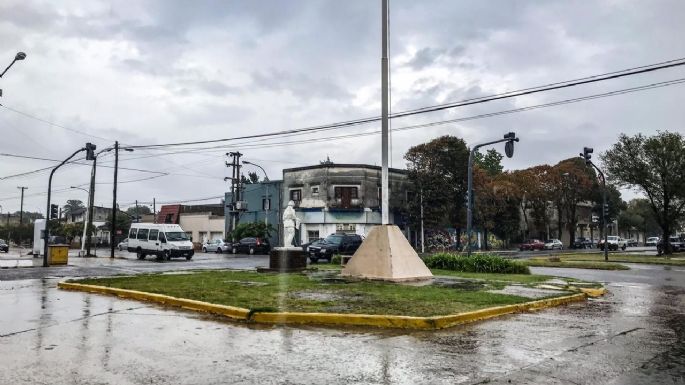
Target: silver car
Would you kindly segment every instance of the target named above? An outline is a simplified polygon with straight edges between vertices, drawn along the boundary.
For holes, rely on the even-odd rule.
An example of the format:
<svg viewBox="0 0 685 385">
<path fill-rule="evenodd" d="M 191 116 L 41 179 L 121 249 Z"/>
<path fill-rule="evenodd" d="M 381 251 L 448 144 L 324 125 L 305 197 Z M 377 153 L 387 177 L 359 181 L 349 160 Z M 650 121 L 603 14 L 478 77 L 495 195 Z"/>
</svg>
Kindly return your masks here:
<svg viewBox="0 0 685 385">
<path fill-rule="evenodd" d="M 202 250 L 204 253 L 211 252 L 221 253 L 231 250 L 231 245 L 223 240 L 221 239 L 212 240 L 205 242 L 202 246 Z"/>
<path fill-rule="evenodd" d="M 126 250 L 128 247 L 128 238 L 125 239 L 119 243 L 117 247 L 119 251 Z"/>
</svg>

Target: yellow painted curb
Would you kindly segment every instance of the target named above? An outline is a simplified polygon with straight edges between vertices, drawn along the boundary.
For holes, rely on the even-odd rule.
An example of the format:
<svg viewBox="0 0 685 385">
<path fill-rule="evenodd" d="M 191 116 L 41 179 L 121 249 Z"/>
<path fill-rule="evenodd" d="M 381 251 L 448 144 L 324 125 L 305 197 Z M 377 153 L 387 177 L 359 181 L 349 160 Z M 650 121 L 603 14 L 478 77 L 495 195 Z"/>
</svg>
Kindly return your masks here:
<svg viewBox="0 0 685 385">
<path fill-rule="evenodd" d="M 603 296 L 608 291 L 603 287 L 601 288 L 581 288 L 579 289 L 580 291 L 588 296 L 593 298 Z"/>
<path fill-rule="evenodd" d="M 309 324 L 330 325 L 365 326 L 422 330 L 436 330 L 487 319 L 507 314 L 538 310 L 584 300 L 588 297 L 594 297 L 602 295 L 607 291 L 603 289 L 581 289 L 581 293 L 560 297 L 544 299 L 523 303 L 489 308 L 446 316 L 420 317 L 387 315 L 324 313 L 276 312 L 251 312 L 247 309 L 163 295 L 131 290 L 67 282 L 59 282 L 58 287 L 62 289 L 114 295 L 124 298 L 146 301 L 224 316 L 236 320 L 273 324 Z"/>
<path fill-rule="evenodd" d="M 247 320 L 250 312 L 248 309 L 224 305 L 213 304 L 201 301 L 180 298 L 164 295 L 131 290 L 84 284 L 65 282 L 59 282 L 58 287 L 62 289 L 84 291 L 94 293 L 116 295 L 123 298 L 154 302 L 167 305 L 198 311 L 225 316 L 232 319 L 241 320 Z"/>
</svg>

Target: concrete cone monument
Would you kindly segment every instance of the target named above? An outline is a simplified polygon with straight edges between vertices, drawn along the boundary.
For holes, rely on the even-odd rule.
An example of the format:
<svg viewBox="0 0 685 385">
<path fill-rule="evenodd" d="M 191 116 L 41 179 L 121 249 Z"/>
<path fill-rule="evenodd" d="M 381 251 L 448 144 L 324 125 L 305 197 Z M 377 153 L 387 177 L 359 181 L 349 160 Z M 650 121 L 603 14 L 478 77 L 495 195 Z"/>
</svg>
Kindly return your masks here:
<svg viewBox="0 0 685 385">
<path fill-rule="evenodd" d="M 427 279 L 432 278 L 432 274 L 409 243 L 399 228 L 394 225 L 380 225 L 372 228 L 367 237 L 341 272 L 342 276 L 356 277 L 368 279 L 394 281 L 407 281 Z"/>
</svg>

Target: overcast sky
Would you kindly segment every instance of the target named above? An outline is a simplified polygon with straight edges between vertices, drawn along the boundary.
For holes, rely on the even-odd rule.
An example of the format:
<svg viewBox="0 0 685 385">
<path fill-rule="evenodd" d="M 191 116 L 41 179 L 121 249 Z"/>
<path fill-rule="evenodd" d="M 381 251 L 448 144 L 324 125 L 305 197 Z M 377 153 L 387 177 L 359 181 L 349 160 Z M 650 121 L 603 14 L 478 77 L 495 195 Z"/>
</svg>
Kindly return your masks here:
<svg viewBox="0 0 685 385">
<path fill-rule="evenodd" d="M 380 0 L 321 1 L 140 1 L 132 2 L 3 0 L 0 4 L 0 65 L 4 69 L 18 51 L 27 52 L 27 59 L 14 65 L 0 81 L 3 94 L 0 110 L 0 152 L 62 160 L 89 141 L 107 149 L 115 140 L 132 145 L 225 138 L 290 129 L 380 115 Z M 392 111 L 398 111 L 455 101 L 685 57 L 684 1 L 390 1 Z M 583 146 L 594 146 L 596 153 L 608 148 L 621 133 L 649 135 L 661 130 L 685 132 L 683 102 L 685 84 L 619 96 L 489 118 L 395 132 L 392 138 L 392 166 L 404 169 L 403 155 L 409 147 L 448 134 L 464 138 L 469 145 L 514 131 L 521 137 L 514 158 L 504 160 L 505 169 L 514 169 L 554 162 L 579 154 Z M 265 144 L 379 131 L 379 123 L 309 135 L 258 141 L 188 153 L 167 154 L 170 150 L 138 150 L 121 154 L 120 166 L 169 173 L 150 180 L 125 183 L 161 174 L 120 169 L 119 202 L 124 208 L 135 200 L 169 202 L 219 196 L 227 189 L 226 151 L 240 150 L 246 159 L 262 165 L 271 179 L 279 179 L 283 168 L 315 164 L 329 156 L 333 162 L 380 164 L 380 135 L 368 135 L 264 148 Z M 569 89 L 393 120 L 393 128 L 506 110 L 685 77 L 685 68 L 677 68 Z M 5 212 L 19 210 L 19 186 L 27 186 L 24 210 L 45 212 L 48 171 L 0 180 L 0 204 Z M 86 200 L 86 193 L 69 186 L 88 187 L 90 167 L 71 164 L 57 171 L 53 183 L 53 202 L 62 204 L 69 198 Z M 54 162 L 0 156 L 0 177 L 48 167 Z M 112 168 L 98 167 L 95 204 L 111 206 Z M 99 165 L 112 166 L 112 154 L 102 154 Z M 23 113 L 57 124 L 52 125 L 27 117 Z"/>
</svg>

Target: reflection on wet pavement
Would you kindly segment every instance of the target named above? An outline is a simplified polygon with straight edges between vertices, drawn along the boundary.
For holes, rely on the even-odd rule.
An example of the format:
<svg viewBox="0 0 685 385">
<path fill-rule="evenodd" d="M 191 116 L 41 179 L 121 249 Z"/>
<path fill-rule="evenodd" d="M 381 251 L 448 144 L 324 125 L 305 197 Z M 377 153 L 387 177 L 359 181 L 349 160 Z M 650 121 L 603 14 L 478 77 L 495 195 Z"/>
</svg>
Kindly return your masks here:
<svg viewBox="0 0 685 385">
<path fill-rule="evenodd" d="M 652 282 L 631 282 L 626 276 L 609 273 L 602 276 L 610 291 L 605 297 L 532 313 L 511 315 L 493 320 L 435 332 L 386 331 L 362 328 L 340 329 L 313 327 L 286 327 L 238 324 L 196 313 L 164 309 L 153 305 L 106 296 L 64 291 L 55 288 L 58 279 L 39 279 L 0 281 L 0 384 L 140 384 L 310 383 L 315 384 L 473 384 L 477 383 L 584 384 L 664 384 L 683 383 L 685 376 L 685 286 L 664 286 L 663 275 L 652 275 Z M 673 281 L 685 282 L 683 273 L 677 273 Z"/>
</svg>

